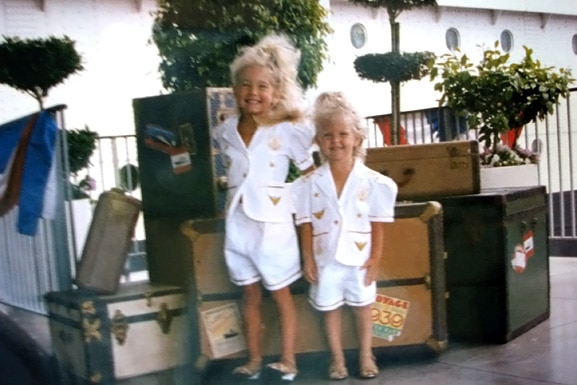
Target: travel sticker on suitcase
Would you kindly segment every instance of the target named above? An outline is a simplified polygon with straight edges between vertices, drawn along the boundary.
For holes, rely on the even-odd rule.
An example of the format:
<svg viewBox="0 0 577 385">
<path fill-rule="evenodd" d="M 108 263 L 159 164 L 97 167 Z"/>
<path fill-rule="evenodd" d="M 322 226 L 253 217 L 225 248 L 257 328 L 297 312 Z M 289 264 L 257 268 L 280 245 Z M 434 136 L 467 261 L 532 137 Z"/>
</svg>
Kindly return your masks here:
<svg viewBox="0 0 577 385">
<path fill-rule="evenodd" d="M 391 341 L 402 334 L 410 305 L 410 301 L 392 297 L 381 294 L 377 294 L 375 302 L 372 304 L 371 308 L 373 324 L 373 336 L 379 338 Z"/>
</svg>

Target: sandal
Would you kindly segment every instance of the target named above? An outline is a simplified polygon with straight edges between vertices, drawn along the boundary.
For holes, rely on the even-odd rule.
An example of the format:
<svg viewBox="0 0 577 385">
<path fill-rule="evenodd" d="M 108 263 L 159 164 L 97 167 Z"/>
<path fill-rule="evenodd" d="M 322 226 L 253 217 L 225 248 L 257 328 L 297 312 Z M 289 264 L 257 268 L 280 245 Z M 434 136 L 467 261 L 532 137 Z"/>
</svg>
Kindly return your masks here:
<svg viewBox="0 0 577 385">
<path fill-rule="evenodd" d="M 232 373 L 235 375 L 239 375 L 244 377 L 250 380 L 256 380 L 260 378 L 261 370 L 262 360 L 249 360 L 245 365 L 239 366 L 234 369 Z"/>
<path fill-rule="evenodd" d="M 328 372 L 330 381 L 331 380 L 336 380 L 334 381 L 342 380 L 346 379 L 348 376 L 348 372 L 347 368 L 343 365 L 339 365 L 331 364 Z"/>
<path fill-rule="evenodd" d="M 282 381 L 287 381 L 292 382 L 295 378 L 298 373 L 298 371 L 294 362 L 287 364 L 280 362 L 275 362 L 267 365 L 267 367 L 280 373 Z"/>
<path fill-rule="evenodd" d="M 363 364 L 362 363 L 363 359 L 359 360 L 361 361 L 361 366 L 359 372 L 359 377 L 362 379 L 370 379 L 375 378 L 379 374 L 379 370 L 375 362 L 375 357 L 371 356 L 369 360 Z"/>
</svg>

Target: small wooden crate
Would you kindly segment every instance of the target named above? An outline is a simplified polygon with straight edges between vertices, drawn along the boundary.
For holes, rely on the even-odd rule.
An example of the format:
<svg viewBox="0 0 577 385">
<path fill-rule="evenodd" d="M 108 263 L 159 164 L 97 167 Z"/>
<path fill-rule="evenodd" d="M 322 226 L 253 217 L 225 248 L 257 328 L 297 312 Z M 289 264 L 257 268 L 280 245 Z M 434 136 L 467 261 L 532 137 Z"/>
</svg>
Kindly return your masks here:
<svg viewBox="0 0 577 385">
<path fill-rule="evenodd" d="M 399 186 L 398 195 L 398 200 L 423 200 L 434 199 L 438 197 L 467 194 L 475 194 L 480 192 L 480 163 L 478 143 L 475 139 L 471 141 L 457 141 L 415 145 L 402 145 L 368 149 L 365 164 L 370 168 L 392 178 Z"/>
</svg>

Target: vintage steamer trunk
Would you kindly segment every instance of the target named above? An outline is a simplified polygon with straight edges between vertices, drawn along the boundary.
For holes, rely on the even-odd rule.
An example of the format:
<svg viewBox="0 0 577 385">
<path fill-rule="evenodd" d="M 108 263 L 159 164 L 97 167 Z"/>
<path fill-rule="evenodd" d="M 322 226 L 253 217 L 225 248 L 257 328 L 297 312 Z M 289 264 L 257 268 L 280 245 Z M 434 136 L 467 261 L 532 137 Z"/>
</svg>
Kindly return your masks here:
<svg viewBox="0 0 577 385">
<path fill-rule="evenodd" d="M 101 194 L 95 209 L 94 214 L 87 236 L 75 279 L 75 283 L 80 287 L 104 294 L 111 294 L 117 291 L 120 279 L 124 269 L 128 252 L 142 203 L 137 199 L 126 195 L 122 189 L 112 189 Z"/>
<path fill-rule="evenodd" d="M 445 245 L 448 256 L 446 264 L 447 288 L 449 292 L 448 308 L 449 339 L 458 341 L 503 343 L 516 337 L 549 317 L 550 311 L 550 300 L 548 246 L 548 214 L 546 190 L 544 186 L 482 190 L 481 194 L 439 198 L 444 210 Z"/>
<path fill-rule="evenodd" d="M 389 348 L 401 346 L 412 346 L 439 353 L 446 349 L 447 343 L 442 227 L 442 209 L 436 201 L 427 203 L 401 204 L 396 205 L 396 221 L 387 225 L 386 246 L 378 282 L 378 299 L 373 306 L 374 320 L 373 345 L 377 348 Z M 193 274 L 191 321 L 192 329 L 191 350 L 198 366 L 211 360 L 238 357 L 246 354 L 240 312 L 241 291 L 229 282 L 223 255 L 223 220 L 219 219 L 191 220 L 182 224 L 182 230 L 189 238 L 192 244 Z M 303 280 L 298 280 L 292 288 L 297 308 L 299 325 L 297 347 L 297 353 L 323 351 L 327 350 L 320 314 L 311 307 L 307 300 L 308 284 Z M 267 355 L 280 354 L 280 343 L 278 317 L 272 298 L 265 298 L 263 315 L 265 324 L 264 349 Z M 344 320 L 344 345 L 346 349 L 357 348 L 352 313 L 347 311 Z"/>
<path fill-rule="evenodd" d="M 47 293 L 45 297 L 48 306 L 50 331 L 55 355 L 61 367 L 71 383 L 83 383 L 114 384 L 118 380 L 164 370 L 184 364 L 183 339 L 186 319 L 184 313 L 186 300 L 182 288 L 170 286 L 153 286 L 147 283 L 131 283 L 122 285 L 116 295 L 104 296 L 85 290 L 73 290 Z"/>
<path fill-rule="evenodd" d="M 439 143 L 412 145 L 402 145 L 378 148 L 368 148 L 365 162 L 367 166 L 393 179 L 399 187 L 398 200 L 415 199 L 422 200 L 435 199 L 436 197 L 480 193 L 480 164 L 478 142 L 474 141 L 455 141 Z"/>
</svg>

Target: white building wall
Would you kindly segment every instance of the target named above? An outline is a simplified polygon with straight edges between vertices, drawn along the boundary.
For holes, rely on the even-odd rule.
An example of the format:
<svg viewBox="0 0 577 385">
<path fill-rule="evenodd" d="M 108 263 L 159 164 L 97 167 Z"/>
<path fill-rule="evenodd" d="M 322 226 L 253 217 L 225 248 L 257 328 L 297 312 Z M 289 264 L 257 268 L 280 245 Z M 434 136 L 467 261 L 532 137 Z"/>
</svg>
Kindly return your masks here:
<svg viewBox="0 0 577 385">
<path fill-rule="evenodd" d="M 45 102 L 45 107 L 63 103 L 69 107 L 66 111 L 67 127 L 81 128 L 86 124 L 103 135 L 134 134 L 134 128 L 131 102 L 133 98 L 157 94 L 163 90 L 157 69 L 159 61 L 156 46 L 148 44 L 153 20 L 151 13 L 156 7 L 156 0 L 142 0 L 140 11 L 135 0 L 44 0 L 45 8 L 41 11 L 38 0 L 0 0 L 0 35 L 21 37 L 30 38 L 67 35 L 76 42 L 76 48 L 82 54 L 85 70 L 68 78 L 64 83 L 54 88 Z M 39 108 L 37 103 L 32 97 L 0 84 L 0 123 L 31 113 Z"/>
<path fill-rule="evenodd" d="M 156 47 L 148 43 L 153 20 L 151 13 L 157 5 L 154 0 L 0 0 L 0 35 L 27 38 L 66 34 L 77 42 L 77 47 L 84 57 L 85 70 L 51 91 L 45 106 L 65 103 L 68 107 L 66 114 L 68 127 L 81 127 L 86 124 L 103 135 L 130 134 L 134 132 L 131 99 L 164 93 L 157 70 L 159 62 Z M 445 43 L 445 33 L 448 28 L 457 28 L 461 35 L 461 50 L 476 60 L 480 55 L 479 44 L 492 45 L 506 28 L 513 33 L 515 40 L 512 56 L 517 59 L 523 55 L 522 45 L 526 45 L 534 49 L 534 56 L 547 65 L 573 68 L 577 73 L 576 56 L 572 50 L 572 38 L 577 32 L 577 10 L 575 1 L 557 0 L 546 2 L 551 14 L 544 16 L 538 13 L 514 12 L 510 10 L 534 9 L 543 12 L 543 7 L 527 0 L 491 1 L 497 12 L 488 9 L 486 0 L 437 0 L 440 6 L 437 10 L 430 8 L 403 12 L 400 16 L 401 51 L 411 52 L 429 50 L 439 55 L 448 52 Z M 353 61 L 359 55 L 391 51 L 391 39 L 388 17 L 385 10 L 374 10 L 356 6 L 344 0 L 323 0 L 321 4 L 330 6 L 329 21 L 335 33 L 328 38 L 330 56 L 318 80 L 318 88 L 307 93 L 310 102 L 322 90 L 343 90 L 349 94 L 364 116 L 390 113 L 390 87 L 385 83 L 376 83 L 359 79 L 353 67 Z M 401 109 L 406 110 L 434 107 L 439 96 L 428 79 L 406 82 L 401 88 Z M 4 122 L 35 111 L 38 107 L 33 98 L 0 84 L 0 122 Z M 360 49 L 355 49 L 350 42 L 350 27 L 357 22 L 364 23 L 368 33 L 368 43 Z"/>
<path fill-rule="evenodd" d="M 514 47 L 511 54 L 513 60 L 518 60 L 524 56 L 523 44 L 533 49 L 535 59 L 539 59 L 543 65 L 570 68 L 577 73 L 577 57 L 572 50 L 572 38 L 577 32 L 577 8 L 572 16 L 559 14 L 548 15 L 545 19 L 540 13 L 531 13 L 468 8 L 479 1 L 462 0 L 459 7 L 428 8 L 402 12 L 398 19 L 400 26 L 400 50 L 405 52 L 432 51 L 439 55 L 450 53 L 444 40 L 448 28 L 456 28 L 461 34 L 461 52 L 465 53 L 476 63 L 481 56 L 481 45 L 492 47 L 495 41 L 499 40 L 502 31 L 506 29 L 512 32 L 514 37 Z M 370 53 L 383 53 L 391 50 L 391 42 L 389 22 L 386 11 L 352 6 L 349 2 L 342 0 L 331 1 L 331 12 L 330 23 L 336 31 L 330 40 L 331 59 L 319 79 L 319 90 L 339 88 L 344 89 L 353 99 L 363 115 L 367 116 L 390 113 L 390 87 L 386 84 L 377 84 L 359 79 L 354 70 L 353 61 L 358 56 Z M 408 81 L 401 86 L 401 111 L 434 107 L 440 95 L 433 89 L 433 85 L 427 78 L 420 81 Z M 349 34 L 351 26 L 359 21 L 365 25 L 368 35 L 367 45 L 358 50 L 351 46 Z M 522 0 L 512 4 L 507 3 L 509 8 L 516 9 L 531 5 Z M 313 91 L 308 94 L 312 97 L 319 91 Z M 449 1 L 437 1 L 440 5 Z"/>
</svg>

